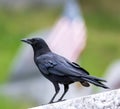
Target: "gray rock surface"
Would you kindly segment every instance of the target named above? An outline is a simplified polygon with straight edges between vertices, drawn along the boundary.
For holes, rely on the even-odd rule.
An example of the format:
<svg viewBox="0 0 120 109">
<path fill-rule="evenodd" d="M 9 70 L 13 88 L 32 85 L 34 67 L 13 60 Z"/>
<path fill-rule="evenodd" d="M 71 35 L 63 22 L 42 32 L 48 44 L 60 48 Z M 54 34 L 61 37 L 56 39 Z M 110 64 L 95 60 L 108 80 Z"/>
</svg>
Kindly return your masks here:
<svg viewBox="0 0 120 109">
<path fill-rule="evenodd" d="M 41 106 L 33 108 L 29 108 L 32 109 L 120 109 L 120 89 L 116 89 L 118 90 L 114 90 L 101 93 L 87 96 L 82 97 L 69 100 L 63 101 L 64 102 L 59 102 L 51 104 Z"/>
</svg>

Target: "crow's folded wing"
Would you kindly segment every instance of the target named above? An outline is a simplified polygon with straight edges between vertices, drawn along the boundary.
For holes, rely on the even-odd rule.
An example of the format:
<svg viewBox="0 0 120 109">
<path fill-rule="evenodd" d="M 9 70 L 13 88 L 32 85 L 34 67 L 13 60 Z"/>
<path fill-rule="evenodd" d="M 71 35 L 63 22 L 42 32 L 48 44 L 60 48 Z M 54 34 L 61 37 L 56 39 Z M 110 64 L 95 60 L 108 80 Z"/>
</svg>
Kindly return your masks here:
<svg viewBox="0 0 120 109">
<path fill-rule="evenodd" d="M 80 70 L 85 71 L 83 72 L 89 75 L 89 72 L 84 69 L 77 64 L 78 63 L 72 62 L 73 63 L 69 62 L 69 64 L 70 64 L 74 67 Z"/>
<path fill-rule="evenodd" d="M 45 74 L 51 74 L 61 76 L 78 76 L 85 75 L 87 74 L 88 76 L 88 72 L 76 64 L 70 62 L 66 59 L 65 58 L 53 53 L 50 53 L 39 57 L 37 60 L 37 64 L 41 72 L 43 72 Z"/>
</svg>

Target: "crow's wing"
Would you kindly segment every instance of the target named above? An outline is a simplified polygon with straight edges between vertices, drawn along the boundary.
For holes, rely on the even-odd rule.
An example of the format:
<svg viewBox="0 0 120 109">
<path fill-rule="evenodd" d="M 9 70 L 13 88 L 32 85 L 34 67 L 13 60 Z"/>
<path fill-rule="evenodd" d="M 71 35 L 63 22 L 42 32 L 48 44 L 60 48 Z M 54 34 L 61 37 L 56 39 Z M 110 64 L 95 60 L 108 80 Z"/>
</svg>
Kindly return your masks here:
<svg viewBox="0 0 120 109">
<path fill-rule="evenodd" d="M 88 73 L 85 69 L 84 71 L 82 67 L 81 69 L 79 65 L 79 68 L 78 65 L 73 63 L 72 63 L 65 58 L 56 54 L 55 54 L 51 52 L 46 54 L 45 54 L 38 57 L 37 56 L 36 63 L 40 71 L 45 74 L 52 74 L 60 76 L 79 76 L 88 74 Z"/>
<path fill-rule="evenodd" d="M 70 64 L 74 67 L 80 70 L 85 71 L 83 72 L 89 75 L 89 72 L 84 69 L 77 64 L 78 63 L 72 62 L 73 63 L 69 62 L 69 64 Z"/>
</svg>

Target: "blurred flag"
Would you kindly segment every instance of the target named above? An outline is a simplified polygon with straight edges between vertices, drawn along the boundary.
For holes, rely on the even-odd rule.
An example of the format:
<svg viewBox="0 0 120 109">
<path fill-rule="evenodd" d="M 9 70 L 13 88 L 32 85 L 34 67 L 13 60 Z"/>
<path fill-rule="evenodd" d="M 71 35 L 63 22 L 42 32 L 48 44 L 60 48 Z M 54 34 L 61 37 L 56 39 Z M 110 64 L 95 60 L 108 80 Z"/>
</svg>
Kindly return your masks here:
<svg viewBox="0 0 120 109">
<path fill-rule="evenodd" d="M 66 3 L 64 12 L 62 16 L 55 25 L 50 33 L 48 38 L 47 39 L 48 42 L 52 50 L 57 53 L 69 59 L 69 60 L 76 61 L 76 60 L 80 54 L 83 50 L 85 46 L 86 42 L 86 29 L 84 21 L 78 5 L 75 0 L 70 0 L 68 1 L 70 2 L 66 1 L 68 3 Z"/>
</svg>

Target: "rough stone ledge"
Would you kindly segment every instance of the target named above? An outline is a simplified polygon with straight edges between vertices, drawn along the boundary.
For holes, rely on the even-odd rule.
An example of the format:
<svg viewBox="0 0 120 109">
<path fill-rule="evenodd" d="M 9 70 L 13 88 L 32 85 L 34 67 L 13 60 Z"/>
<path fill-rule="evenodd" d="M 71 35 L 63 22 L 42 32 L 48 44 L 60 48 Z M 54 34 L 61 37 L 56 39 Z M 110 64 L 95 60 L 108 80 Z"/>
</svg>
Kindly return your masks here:
<svg viewBox="0 0 120 109">
<path fill-rule="evenodd" d="M 49 104 L 33 108 L 28 108 L 31 109 L 120 109 L 120 89 L 116 89 L 118 90 L 114 90 L 105 92 L 92 95 L 84 96 L 85 97 L 76 98 L 60 102 Z"/>
</svg>

